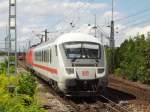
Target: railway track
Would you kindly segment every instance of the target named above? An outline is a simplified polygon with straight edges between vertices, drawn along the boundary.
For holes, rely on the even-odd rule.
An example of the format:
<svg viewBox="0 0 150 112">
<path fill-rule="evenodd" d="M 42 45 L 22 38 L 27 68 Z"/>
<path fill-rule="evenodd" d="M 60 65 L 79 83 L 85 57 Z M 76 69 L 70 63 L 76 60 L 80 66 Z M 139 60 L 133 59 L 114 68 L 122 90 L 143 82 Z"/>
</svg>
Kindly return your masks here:
<svg viewBox="0 0 150 112">
<path fill-rule="evenodd" d="M 27 68 L 24 61 L 17 61 L 18 65 L 18 68 L 22 68 L 21 67 L 27 70 Z"/>
<path fill-rule="evenodd" d="M 102 95 L 100 96 L 105 99 L 110 103 L 105 103 L 105 105 L 108 109 L 109 110 L 111 111 L 109 112 L 130 112 L 128 109 L 122 106 L 121 106 L 108 98 Z"/>
<path fill-rule="evenodd" d="M 88 98 L 73 98 L 64 96 L 57 94 L 47 83 L 44 85 L 47 85 L 47 89 L 49 89 L 49 92 L 52 94 L 60 101 L 65 105 L 69 106 L 70 110 L 70 112 L 131 112 L 128 109 L 120 105 L 103 95 L 97 96 L 98 97 Z M 22 62 L 18 62 L 19 65 L 25 69 L 26 69 L 26 67 L 24 63 Z M 38 78 L 38 82 L 41 83 L 45 83 L 44 81 Z M 47 109 L 47 107 L 49 107 L 45 105 L 43 106 L 41 107 Z"/>
<path fill-rule="evenodd" d="M 106 97 L 102 95 L 101 95 L 98 97 L 86 99 L 85 98 L 81 99 L 83 98 L 72 98 L 64 96 L 63 97 L 59 95 L 54 91 L 53 92 L 52 88 L 49 88 L 52 94 L 56 96 L 57 99 L 63 103 L 63 104 L 68 105 L 72 107 L 70 110 L 70 112 L 132 112 L 130 111 L 126 108 L 114 102 Z"/>
<path fill-rule="evenodd" d="M 131 82 L 123 79 L 114 77 L 115 76 L 110 76 L 109 79 L 109 87 L 122 91 L 132 94 L 133 94 L 137 97 L 140 98 L 150 101 L 150 87 L 146 85 L 140 84 L 135 82 Z"/>
<path fill-rule="evenodd" d="M 80 100 L 82 99 L 77 99 L 75 100 L 79 100 L 77 101 L 82 103 L 78 103 L 75 101 L 71 99 L 65 98 L 65 101 L 69 104 L 77 111 L 74 112 L 131 112 L 131 111 L 124 107 L 119 105 L 119 104 L 116 103 L 106 97 L 102 95 L 98 96 L 100 97 L 94 99 L 90 99 L 88 102 L 84 99 L 85 101 Z M 95 102 L 92 101 L 95 100 Z M 63 99 L 64 101 L 64 98 Z"/>
<path fill-rule="evenodd" d="M 95 97 L 90 97 L 92 98 L 88 97 L 84 98 L 76 97 L 68 97 L 61 94 L 56 93 L 50 86 L 46 83 L 47 86 L 51 94 L 52 94 L 60 101 L 65 105 L 69 106 L 70 110 L 70 112 L 132 112 L 130 111 L 125 107 L 121 106 L 110 99 L 103 95 L 102 95 Z M 38 82 L 43 83 L 45 83 L 42 79 L 38 79 Z"/>
</svg>

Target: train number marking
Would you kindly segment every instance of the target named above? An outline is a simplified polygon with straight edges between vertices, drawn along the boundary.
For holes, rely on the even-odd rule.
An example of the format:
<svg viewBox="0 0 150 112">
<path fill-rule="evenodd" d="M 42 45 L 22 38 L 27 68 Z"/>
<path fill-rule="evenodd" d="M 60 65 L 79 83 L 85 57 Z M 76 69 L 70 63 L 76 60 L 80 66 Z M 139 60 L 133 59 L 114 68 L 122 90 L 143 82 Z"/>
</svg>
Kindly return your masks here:
<svg viewBox="0 0 150 112">
<path fill-rule="evenodd" d="M 89 76 L 89 71 L 82 71 L 82 76 Z"/>
</svg>

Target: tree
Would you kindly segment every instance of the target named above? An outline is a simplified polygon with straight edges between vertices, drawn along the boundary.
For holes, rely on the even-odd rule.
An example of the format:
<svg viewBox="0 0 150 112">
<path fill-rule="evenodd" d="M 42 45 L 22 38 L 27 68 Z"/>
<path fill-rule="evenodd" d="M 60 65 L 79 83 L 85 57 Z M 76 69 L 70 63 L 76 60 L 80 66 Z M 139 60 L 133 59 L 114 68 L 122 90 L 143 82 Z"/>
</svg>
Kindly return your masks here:
<svg viewBox="0 0 150 112">
<path fill-rule="evenodd" d="M 139 81 L 143 83 L 149 83 L 150 81 L 150 33 L 148 33 L 147 40 L 144 34 L 140 35 L 135 36 L 137 37 L 131 38 L 129 40 L 125 40 L 119 48 L 115 49 L 115 73 L 127 78 L 130 80 L 135 81 Z"/>
</svg>

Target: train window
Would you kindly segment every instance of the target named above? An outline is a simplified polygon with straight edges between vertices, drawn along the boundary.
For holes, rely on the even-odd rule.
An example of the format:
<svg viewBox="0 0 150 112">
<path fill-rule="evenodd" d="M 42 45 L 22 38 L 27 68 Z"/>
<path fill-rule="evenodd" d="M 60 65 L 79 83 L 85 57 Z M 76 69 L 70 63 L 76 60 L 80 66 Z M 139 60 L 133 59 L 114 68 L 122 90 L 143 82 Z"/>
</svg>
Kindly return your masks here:
<svg viewBox="0 0 150 112">
<path fill-rule="evenodd" d="M 37 52 L 35 52 L 35 53 L 35 59 L 37 62 L 38 58 L 37 60 L 38 56 Z"/>
<path fill-rule="evenodd" d="M 65 42 L 64 47 L 66 54 L 66 56 L 70 59 L 99 59 L 101 54 L 100 54 L 101 52 L 100 45 L 96 43 L 84 42 L 74 42 L 70 43 L 66 43 Z"/>
<path fill-rule="evenodd" d="M 38 60 L 40 63 L 41 59 L 41 52 L 38 52 Z"/>
<path fill-rule="evenodd" d="M 38 52 L 38 60 L 40 63 L 40 57 L 41 59 L 40 55 L 41 57 L 40 52 Z"/>
<path fill-rule="evenodd" d="M 45 54 L 45 62 L 49 61 L 48 60 L 48 53 L 46 49 Z"/>
<path fill-rule="evenodd" d="M 44 51 L 42 51 L 42 62 L 44 62 Z"/>
<path fill-rule="evenodd" d="M 36 52 L 36 60 L 39 61 L 39 52 Z"/>
<path fill-rule="evenodd" d="M 51 64 L 52 59 L 52 57 L 51 48 L 50 50 L 50 55 L 49 56 L 50 60 L 49 60 Z"/>
<path fill-rule="evenodd" d="M 40 52 L 35 52 L 35 59 L 36 61 L 40 61 Z"/>
<path fill-rule="evenodd" d="M 50 51 L 46 50 L 44 52 L 44 62 L 49 62 L 49 52 Z"/>
<path fill-rule="evenodd" d="M 40 62 L 42 62 L 42 51 L 40 51 Z"/>
<path fill-rule="evenodd" d="M 47 62 L 47 55 L 48 55 L 46 50 L 45 52 L 44 50 L 44 61 Z"/>
<path fill-rule="evenodd" d="M 43 53 L 43 62 L 46 62 L 46 60 L 45 56 L 46 52 L 44 50 Z"/>
<path fill-rule="evenodd" d="M 40 63 L 41 59 L 41 52 L 38 52 L 38 60 Z"/>
<path fill-rule="evenodd" d="M 48 52 L 47 59 L 48 59 L 47 61 L 49 64 L 50 56 L 49 58 L 50 54 L 49 50 L 46 51 Z"/>
<path fill-rule="evenodd" d="M 37 61 L 37 52 L 35 52 L 35 61 Z"/>
<path fill-rule="evenodd" d="M 82 49 L 82 55 L 87 58 L 98 59 L 100 55 L 99 54 L 99 48 L 100 48 L 98 44 L 88 44 L 90 43 L 86 44 L 87 43 L 83 44 Z"/>
<path fill-rule="evenodd" d="M 39 54 L 39 60 L 41 63 L 42 59 L 42 51 L 40 51 Z"/>
<path fill-rule="evenodd" d="M 58 55 L 57 46 L 55 46 L 56 57 Z"/>
<path fill-rule="evenodd" d="M 38 54 L 39 53 L 35 52 L 35 60 L 38 61 Z"/>
</svg>

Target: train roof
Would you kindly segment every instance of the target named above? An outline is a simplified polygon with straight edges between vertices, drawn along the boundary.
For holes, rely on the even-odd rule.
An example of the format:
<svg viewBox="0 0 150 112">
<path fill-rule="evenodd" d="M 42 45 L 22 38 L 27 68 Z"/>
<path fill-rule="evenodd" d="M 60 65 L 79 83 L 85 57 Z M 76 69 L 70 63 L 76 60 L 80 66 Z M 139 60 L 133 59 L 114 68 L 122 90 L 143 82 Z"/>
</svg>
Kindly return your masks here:
<svg viewBox="0 0 150 112">
<path fill-rule="evenodd" d="M 98 39 L 91 35 L 80 33 L 67 33 L 63 35 L 58 38 L 57 38 L 55 42 L 57 43 L 55 44 L 60 44 L 68 42 L 77 41 L 86 41 L 96 43 L 100 43 L 98 40 Z"/>
<path fill-rule="evenodd" d="M 60 44 L 68 42 L 72 42 L 76 41 L 77 42 L 83 42 L 81 41 L 86 42 L 84 41 L 90 42 L 97 43 L 101 44 L 99 40 L 93 36 L 91 35 L 80 33 L 68 33 L 64 34 L 56 38 L 54 38 L 50 40 L 47 42 L 41 44 L 34 48 L 39 48 L 49 46 L 49 44 L 59 45 Z"/>
</svg>

